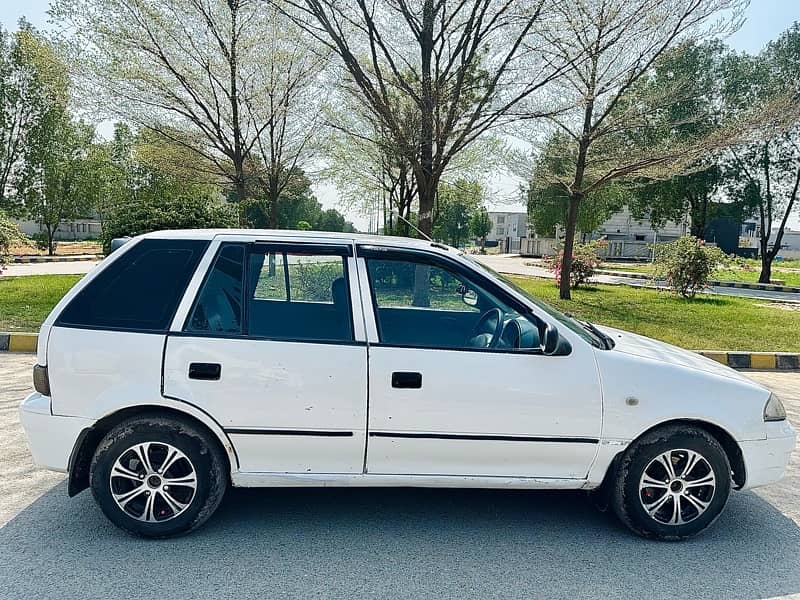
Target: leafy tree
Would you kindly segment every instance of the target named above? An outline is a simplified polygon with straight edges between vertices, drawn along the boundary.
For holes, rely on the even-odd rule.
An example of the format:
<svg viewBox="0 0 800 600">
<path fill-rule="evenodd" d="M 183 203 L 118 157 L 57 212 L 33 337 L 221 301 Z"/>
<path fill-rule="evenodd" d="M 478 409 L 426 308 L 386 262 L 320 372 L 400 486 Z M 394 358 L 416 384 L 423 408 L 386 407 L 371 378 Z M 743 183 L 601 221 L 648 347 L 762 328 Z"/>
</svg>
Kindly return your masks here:
<svg viewBox="0 0 800 600">
<path fill-rule="evenodd" d="M 9 219 L 1 210 L 0 212 L 0 275 L 4 265 L 8 262 L 11 247 L 15 245 L 29 245 L 29 240 L 20 231 L 15 223 Z"/>
<path fill-rule="evenodd" d="M 474 212 L 469 221 L 469 229 L 473 236 L 480 241 L 481 249 L 481 253 L 485 252 L 485 246 L 486 238 L 492 230 L 492 222 L 485 207 L 481 207 L 476 211 Z"/>
<path fill-rule="evenodd" d="M 470 236 L 470 223 L 473 216 L 480 209 L 483 198 L 483 191 L 481 186 L 478 182 L 461 179 L 456 181 L 452 184 L 440 184 L 434 216 L 434 225 L 433 234 L 435 238 L 443 240 L 456 247 L 457 247 Z"/>
<path fill-rule="evenodd" d="M 46 134 L 48 129 L 38 126 L 52 111 L 62 111 L 67 99 L 67 84 L 66 69 L 48 42 L 26 21 L 20 20 L 18 32 L 11 34 L 0 27 L 0 209 L 6 209 L 20 216 L 24 211 L 20 197 L 14 193 L 32 145 L 38 142 L 35 136 Z"/>
<path fill-rule="evenodd" d="M 753 208 L 759 223 L 759 245 L 761 264 L 759 283 L 770 283 L 773 260 L 779 253 L 788 219 L 796 207 L 800 183 L 800 116 L 794 111 L 792 126 L 784 130 L 765 129 L 757 141 L 732 147 L 725 163 L 725 184 L 728 195 Z M 725 109 L 735 114 L 747 111 L 749 106 L 788 94 L 794 98 L 800 97 L 800 24 L 796 24 L 774 41 L 758 56 L 732 56 L 729 61 L 725 93 Z M 770 248 L 769 241 L 776 224 L 774 244 Z"/>
<path fill-rule="evenodd" d="M 682 172 L 711 150 L 723 146 L 728 137 L 719 133 L 711 137 L 684 140 L 667 134 L 677 125 L 670 108 L 691 94 L 691 86 L 676 78 L 658 79 L 653 67 L 669 50 L 688 40 L 707 38 L 734 28 L 746 2 L 739 0 L 699 0 L 688 3 L 680 0 L 573 0 L 553 3 L 553 16 L 561 25 L 541 32 L 550 50 L 553 62 L 574 66 L 565 77 L 557 81 L 553 92 L 565 100 L 564 110 L 551 114 L 551 121 L 568 142 L 560 148 L 560 169 L 548 175 L 540 169 L 539 176 L 545 183 L 560 185 L 569 196 L 562 271 L 569 274 L 581 205 L 602 188 L 616 181 L 634 178 L 667 179 Z M 563 276 L 560 285 L 560 298 L 570 299 L 570 278 Z M 728 17 L 717 20 L 716 27 L 707 25 L 723 11 L 728 11 Z M 657 80 L 650 84 L 646 79 L 654 76 Z M 698 117 L 685 115 L 679 121 Z"/>
</svg>

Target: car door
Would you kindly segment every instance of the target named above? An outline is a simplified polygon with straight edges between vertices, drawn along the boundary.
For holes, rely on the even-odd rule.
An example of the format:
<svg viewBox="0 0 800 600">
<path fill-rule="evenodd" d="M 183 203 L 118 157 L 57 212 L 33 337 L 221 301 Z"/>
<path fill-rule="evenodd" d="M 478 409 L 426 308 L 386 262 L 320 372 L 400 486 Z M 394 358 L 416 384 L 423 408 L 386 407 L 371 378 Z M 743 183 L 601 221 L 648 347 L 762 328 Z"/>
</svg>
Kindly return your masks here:
<svg viewBox="0 0 800 600">
<path fill-rule="evenodd" d="M 374 309 L 367 319 L 369 338 L 369 433 L 366 471 L 379 474 L 530 477 L 584 479 L 597 451 L 601 426 L 601 391 L 592 348 L 576 336 L 560 356 L 545 356 L 539 349 L 539 331 L 545 324 L 538 316 L 521 314 L 528 310 L 485 277 L 474 272 L 461 263 L 432 253 L 360 246 L 357 251 L 362 278 L 369 281 L 369 294 L 361 301 Z M 495 331 L 502 341 L 492 344 Z"/>
<path fill-rule="evenodd" d="M 364 460 L 366 416 L 366 351 L 360 302 L 352 302 L 351 290 L 357 290 L 352 245 L 345 243 L 254 242 L 232 238 L 217 241 L 210 250 L 213 255 L 207 275 L 194 283 L 199 291 L 185 300 L 168 337 L 164 361 L 164 395 L 191 403 L 214 417 L 231 438 L 242 472 L 323 473 L 362 473 Z"/>
</svg>

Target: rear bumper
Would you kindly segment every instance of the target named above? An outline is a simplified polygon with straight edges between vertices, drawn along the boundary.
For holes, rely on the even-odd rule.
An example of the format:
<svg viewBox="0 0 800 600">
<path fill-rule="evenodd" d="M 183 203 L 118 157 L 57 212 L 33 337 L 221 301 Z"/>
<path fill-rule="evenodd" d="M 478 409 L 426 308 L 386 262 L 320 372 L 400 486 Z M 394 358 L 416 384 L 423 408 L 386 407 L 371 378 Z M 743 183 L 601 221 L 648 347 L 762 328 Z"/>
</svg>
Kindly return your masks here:
<svg viewBox="0 0 800 600">
<path fill-rule="evenodd" d="M 739 442 L 743 455 L 746 473 L 746 482 L 742 489 L 749 489 L 776 482 L 783 478 L 792 453 L 796 446 L 796 432 L 787 420 L 778 422 L 766 423 L 767 433 L 766 439 Z"/>
<path fill-rule="evenodd" d="M 75 417 L 56 416 L 51 414 L 50 397 L 37 393 L 31 393 L 21 404 L 19 408 L 20 420 L 23 426 L 35 463 L 48 469 L 63 472 L 67 471 L 70 456 L 81 431 L 93 424 L 93 420 Z"/>
</svg>

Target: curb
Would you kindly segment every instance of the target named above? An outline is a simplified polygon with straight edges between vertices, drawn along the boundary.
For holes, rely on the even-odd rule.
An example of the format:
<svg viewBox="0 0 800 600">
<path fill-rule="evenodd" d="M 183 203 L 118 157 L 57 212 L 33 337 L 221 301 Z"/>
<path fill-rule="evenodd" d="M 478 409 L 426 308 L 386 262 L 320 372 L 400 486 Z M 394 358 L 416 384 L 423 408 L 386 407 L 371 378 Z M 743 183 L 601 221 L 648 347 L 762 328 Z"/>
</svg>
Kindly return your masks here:
<svg viewBox="0 0 800 600">
<path fill-rule="evenodd" d="M 773 284 L 750 283 L 729 281 L 714 280 L 710 280 L 708 286 L 735 288 L 744 289 L 790 293 L 796 293 L 800 294 L 800 287 L 785 286 Z M 644 274 L 598 269 L 595 273 L 610 276 L 642 280 L 652 280 L 650 276 Z"/>
<path fill-rule="evenodd" d="M 800 369 L 800 353 L 766 352 L 740 352 L 718 351 L 695 351 L 699 354 L 735 369 L 786 370 L 793 370 Z M 37 348 L 38 334 L 34 333 L 0 333 L 0 352 L 35 352 Z"/>
<path fill-rule="evenodd" d="M 77 255 L 75 256 L 60 256 L 52 257 L 48 256 L 34 257 L 14 257 L 11 264 L 47 263 L 57 263 L 83 261 L 93 261 L 100 260 L 105 257 L 102 255 Z"/>
</svg>

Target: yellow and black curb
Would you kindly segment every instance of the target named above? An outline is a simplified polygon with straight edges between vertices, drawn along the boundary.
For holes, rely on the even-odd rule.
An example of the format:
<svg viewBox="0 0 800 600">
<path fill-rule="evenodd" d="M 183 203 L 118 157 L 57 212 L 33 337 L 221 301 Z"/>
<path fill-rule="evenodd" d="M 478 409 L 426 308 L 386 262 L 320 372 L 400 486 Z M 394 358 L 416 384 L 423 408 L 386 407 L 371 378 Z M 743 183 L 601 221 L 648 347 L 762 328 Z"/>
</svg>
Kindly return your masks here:
<svg viewBox="0 0 800 600">
<path fill-rule="evenodd" d="M 773 284 L 749 283 L 730 281 L 712 280 L 708 282 L 709 286 L 756 290 L 790 293 L 796 293 L 800 294 L 800 287 L 796 287 Z M 636 273 L 598 269 L 595 273 L 616 277 L 643 280 L 652 280 L 650 276 L 640 273 Z"/>
<path fill-rule="evenodd" d="M 12 263 L 17 264 L 44 263 L 57 263 L 83 261 L 95 261 L 103 259 L 103 255 L 82 255 L 78 256 L 59 256 L 53 257 L 49 256 L 29 257 L 14 257 Z"/>
<path fill-rule="evenodd" d="M 762 352 L 736 352 L 714 351 L 698 351 L 699 354 L 735 369 L 784 370 L 791 370 L 800 369 L 800 353 Z M 35 352 L 37 348 L 38 334 L 34 333 L 0 333 L 0 352 Z"/>
</svg>

